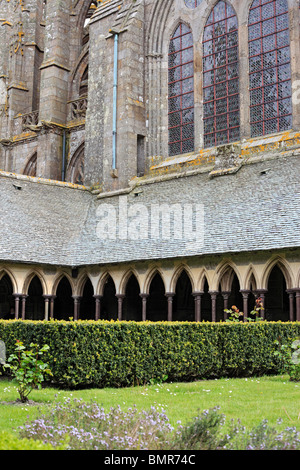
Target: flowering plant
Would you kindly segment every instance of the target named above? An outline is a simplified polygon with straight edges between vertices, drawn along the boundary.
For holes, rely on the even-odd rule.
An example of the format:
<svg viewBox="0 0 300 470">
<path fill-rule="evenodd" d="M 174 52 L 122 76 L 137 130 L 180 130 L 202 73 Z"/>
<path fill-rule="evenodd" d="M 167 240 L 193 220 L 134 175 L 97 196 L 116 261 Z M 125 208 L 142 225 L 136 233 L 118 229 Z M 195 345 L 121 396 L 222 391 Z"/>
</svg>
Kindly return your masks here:
<svg viewBox="0 0 300 470">
<path fill-rule="evenodd" d="M 240 312 L 238 308 L 234 305 L 230 308 L 232 309 L 224 309 L 224 312 L 228 314 L 229 316 L 229 318 L 225 321 L 230 322 L 239 322 L 241 317 L 243 316 L 243 312 Z"/>
<path fill-rule="evenodd" d="M 264 318 L 260 316 L 261 317 L 257 316 L 264 310 L 263 303 L 261 298 L 257 298 L 255 301 L 255 305 L 253 310 L 249 313 L 255 317 L 253 318 L 247 318 L 248 321 L 260 321 L 264 320 Z"/>
</svg>

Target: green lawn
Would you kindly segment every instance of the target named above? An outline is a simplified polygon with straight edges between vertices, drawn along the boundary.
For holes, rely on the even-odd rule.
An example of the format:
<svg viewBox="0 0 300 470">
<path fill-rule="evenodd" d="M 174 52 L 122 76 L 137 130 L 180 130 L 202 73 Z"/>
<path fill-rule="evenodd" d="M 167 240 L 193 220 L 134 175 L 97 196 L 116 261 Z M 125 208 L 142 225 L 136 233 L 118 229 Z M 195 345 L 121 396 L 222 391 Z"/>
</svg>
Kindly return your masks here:
<svg viewBox="0 0 300 470">
<path fill-rule="evenodd" d="M 125 410 L 135 404 L 139 409 L 149 409 L 152 405 L 160 409 L 164 409 L 173 426 L 180 420 L 183 424 L 196 416 L 198 410 L 203 410 L 219 406 L 227 421 L 239 419 L 248 429 L 259 423 L 266 418 L 270 425 L 274 425 L 278 428 L 276 421 L 281 417 L 283 421 L 280 427 L 295 426 L 300 432 L 300 383 L 290 382 L 287 376 L 276 376 L 244 379 L 223 379 L 186 383 L 167 383 L 122 389 L 92 389 L 76 391 L 68 391 L 51 388 L 45 388 L 39 391 L 34 391 L 28 396 L 31 400 L 38 402 L 38 406 L 0 404 L 0 430 L 12 431 L 20 425 L 24 424 L 27 417 L 33 418 L 41 414 L 48 405 L 56 401 L 63 401 L 67 397 L 81 398 L 85 401 L 95 401 L 106 409 L 118 405 Z M 15 400 L 19 397 L 13 383 L 1 377 L 0 382 L 0 402 L 7 402 Z"/>
</svg>

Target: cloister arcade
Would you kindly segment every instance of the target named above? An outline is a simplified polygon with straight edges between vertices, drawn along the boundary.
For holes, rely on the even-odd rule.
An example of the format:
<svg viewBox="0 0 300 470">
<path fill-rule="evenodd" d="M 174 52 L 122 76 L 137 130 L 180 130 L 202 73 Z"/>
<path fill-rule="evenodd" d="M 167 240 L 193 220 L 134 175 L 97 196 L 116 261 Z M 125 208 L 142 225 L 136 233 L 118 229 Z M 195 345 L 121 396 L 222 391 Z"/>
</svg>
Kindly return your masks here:
<svg viewBox="0 0 300 470">
<path fill-rule="evenodd" d="M 206 267 L 196 268 L 180 261 L 175 267 L 150 265 L 148 269 L 128 266 L 122 270 L 114 267 L 96 273 L 97 269 L 70 269 L 49 274 L 46 269 L 38 268 L 31 269 L 3 267 L 0 272 L 0 318 L 13 318 L 25 320 L 73 320 L 142 321 L 208 321 L 217 322 L 226 320 L 227 316 L 223 311 L 235 304 L 244 315 L 244 320 L 249 317 L 258 296 L 262 299 L 264 306 L 263 317 L 269 321 L 300 321 L 300 276 L 299 263 L 287 263 L 283 258 L 273 257 L 263 265 L 255 266 L 251 265 L 243 266 L 224 260 L 214 269 Z"/>
</svg>

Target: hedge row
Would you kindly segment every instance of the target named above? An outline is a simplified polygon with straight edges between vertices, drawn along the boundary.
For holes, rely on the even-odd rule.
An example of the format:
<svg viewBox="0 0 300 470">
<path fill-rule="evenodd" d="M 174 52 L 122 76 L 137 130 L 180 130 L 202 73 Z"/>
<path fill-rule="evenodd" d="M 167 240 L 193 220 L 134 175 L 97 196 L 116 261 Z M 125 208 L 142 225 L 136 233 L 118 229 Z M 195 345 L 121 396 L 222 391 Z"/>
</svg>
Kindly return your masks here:
<svg viewBox="0 0 300 470">
<path fill-rule="evenodd" d="M 28 348 L 31 341 L 42 346 L 46 344 L 50 346 L 49 352 L 43 357 L 52 370 L 54 384 L 62 387 L 75 388 L 92 386 L 99 387 L 121 387 L 148 383 L 152 380 L 187 381 L 211 378 L 254 376 L 279 373 L 279 360 L 274 354 L 277 340 L 290 343 L 296 338 L 300 337 L 300 322 L 286 323 L 275 322 L 241 323 L 197 323 L 179 322 L 169 323 L 165 322 L 151 323 L 88 321 L 69 322 L 61 321 L 36 322 L 30 321 L 0 321 L 0 339 L 6 343 L 7 357 L 14 351 L 16 340 L 23 341 Z"/>
</svg>

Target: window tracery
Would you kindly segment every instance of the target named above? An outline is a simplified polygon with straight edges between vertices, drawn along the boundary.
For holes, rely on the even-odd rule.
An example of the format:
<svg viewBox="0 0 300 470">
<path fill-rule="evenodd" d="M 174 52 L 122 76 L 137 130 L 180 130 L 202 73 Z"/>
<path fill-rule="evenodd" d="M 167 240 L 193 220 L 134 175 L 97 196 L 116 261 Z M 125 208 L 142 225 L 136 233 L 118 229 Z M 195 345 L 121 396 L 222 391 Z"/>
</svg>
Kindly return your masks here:
<svg viewBox="0 0 300 470">
<path fill-rule="evenodd" d="M 239 88 L 238 38 L 238 27 L 237 18 L 232 7 L 224 1 L 220 0 L 213 8 L 205 25 L 203 39 L 203 70 L 204 144 L 205 147 L 215 146 L 239 140 L 240 136 Z"/>
<path fill-rule="evenodd" d="M 283 131 L 292 127 L 291 77 L 290 56 L 289 14 L 287 0 L 254 0 L 250 8 L 249 19 L 249 52 L 250 82 L 250 120 L 252 137 Z"/>
<path fill-rule="evenodd" d="M 169 155 L 175 155 L 188 152 L 194 150 L 194 63 L 193 40 L 191 31 L 185 24 L 181 23 L 175 31 L 170 41 L 168 61 L 169 73 L 168 93 L 169 109 Z"/>
<path fill-rule="evenodd" d="M 187 7 L 192 9 L 196 8 L 201 4 L 202 0 L 184 0 L 185 4 Z"/>
</svg>

